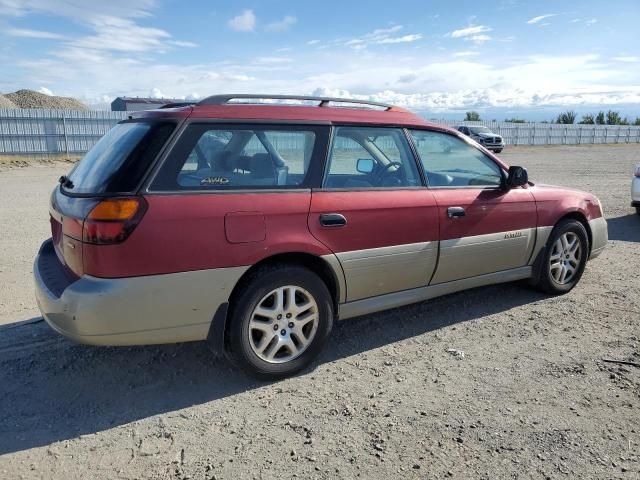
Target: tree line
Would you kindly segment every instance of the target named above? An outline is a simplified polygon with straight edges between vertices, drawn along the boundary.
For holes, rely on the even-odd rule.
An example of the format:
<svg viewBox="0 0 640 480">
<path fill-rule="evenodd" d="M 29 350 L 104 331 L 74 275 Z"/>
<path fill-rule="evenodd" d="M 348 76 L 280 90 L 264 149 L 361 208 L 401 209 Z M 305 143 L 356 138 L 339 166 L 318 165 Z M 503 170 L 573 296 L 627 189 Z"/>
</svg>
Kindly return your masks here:
<svg viewBox="0 0 640 480">
<path fill-rule="evenodd" d="M 583 115 L 580 121 L 576 122 L 577 118 L 576 112 L 569 110 L 558 115 L 558 117 L 550 122 L 544 121 L 542 123 L 572 124 L 609 125 L 635 125 L 640 126 L 640 117 L 636 117 L 633 122 L 626 117 L 622 118 L 618 111 L 609 110 L 605 113 L 604 111 L 600 111 L 596 114 L 587 114 Z M 480 113 L 474 111 L 466 111 L 465 121 L 481 121 Z M 525 123 L 525 119 L 513 118 L 503 120 L 506 122 L 515 123 Z"/>
</svg>

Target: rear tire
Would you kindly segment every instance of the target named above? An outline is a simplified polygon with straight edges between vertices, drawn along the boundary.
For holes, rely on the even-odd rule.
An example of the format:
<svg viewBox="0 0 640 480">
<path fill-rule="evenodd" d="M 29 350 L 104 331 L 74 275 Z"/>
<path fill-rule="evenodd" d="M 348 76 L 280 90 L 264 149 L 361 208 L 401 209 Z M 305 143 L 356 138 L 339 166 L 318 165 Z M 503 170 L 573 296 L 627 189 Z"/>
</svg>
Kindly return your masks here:
<svg viewBox="0 0 640 480">
<path fill-rule="evenodd" d="M 497 154 L 502 152 L 502 149 L 495 149 L 494 152 L 495 153 Z"/>
<path fill-rule="evenodd" d="M 636 207 L 636 214 L 640 216 L 640 207 Z"/>
<path fill-rule="evenodd" d="M 544 251 L 539 260 L 541 264 L 537 268 L 539 275 L 533 285 L 541 290 L 552 295 L 557 295 L 569 292 L 579 281 L 584 271 L 590 250 L 588 236 L 584 226 L 581 222 L 571 219 L 567 219 L 558 223 L 551 232 Z"/>
<path fill-rule="evenodd" d="M 278 265 L 257 270 L 243 287 L 240 294 L 233 302 L 228 329 L 228 352 L 235 363 L 249 373 L 261 379 L 270 380 L 293 375 L 306 367 L 320 352 L 331 331 L 333 323 L 333 301 L 325 283 L 316 275 L 304 267 L 293 265 Z"/>
</svg>

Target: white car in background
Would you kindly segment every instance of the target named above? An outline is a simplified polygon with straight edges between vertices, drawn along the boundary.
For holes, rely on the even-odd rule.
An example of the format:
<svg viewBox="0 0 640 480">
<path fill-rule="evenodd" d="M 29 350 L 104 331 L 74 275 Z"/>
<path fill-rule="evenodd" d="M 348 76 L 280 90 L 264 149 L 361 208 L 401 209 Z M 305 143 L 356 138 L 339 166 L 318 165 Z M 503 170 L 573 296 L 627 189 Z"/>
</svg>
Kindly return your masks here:
<svg viewBox="0 0 640 480">
<path fill-rule="evenodd" d="M 631 191 L 631 199 L 632 197 L 631 206 L 635 207 L 637 214 L 640 215 L 640 164 L 635 166 L 634 175 L 632 182 Z"/>
</svg>

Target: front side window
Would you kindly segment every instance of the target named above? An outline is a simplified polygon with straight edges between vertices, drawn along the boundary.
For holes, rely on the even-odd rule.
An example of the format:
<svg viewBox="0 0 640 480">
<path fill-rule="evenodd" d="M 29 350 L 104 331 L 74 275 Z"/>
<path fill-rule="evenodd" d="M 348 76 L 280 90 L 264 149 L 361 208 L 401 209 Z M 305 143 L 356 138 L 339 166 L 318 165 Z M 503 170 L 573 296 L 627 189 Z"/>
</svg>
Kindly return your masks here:
<svg viewBox="0 0 640 480">
<path fill-rule="evenodd" d="M 380 188 L 416 187 L 422 185 L 416 164 L 402 130 L 393 128 L 361 127 L 336 127 L 334 133 L 327 172 L 324 184 L 324 188 L 354 188 L 359 189 Z"/>
<path fill-rule="evenodd" d="M 502 183 L 502 175 L 500 167 L 490 158 L 481 151 L 475 148 L 456 136 L 440 132 L 423 130 L 412 130 L 411 134 L 423 166 L 430 187 L 467 187 L 471 186 L 484 187 L 499 187 Z"/>
<path fill-rule="evenodd" d="M 236 126 L 222 127 L 209 124 L 195 124 L 188 127 L 160 171 L 151 190 L 220 189 L 295 188 L 304 186 L 318 142 L 319 131 L 313 127 L 309 129 L 294 127 L 262 126 Z"/>
</svg>

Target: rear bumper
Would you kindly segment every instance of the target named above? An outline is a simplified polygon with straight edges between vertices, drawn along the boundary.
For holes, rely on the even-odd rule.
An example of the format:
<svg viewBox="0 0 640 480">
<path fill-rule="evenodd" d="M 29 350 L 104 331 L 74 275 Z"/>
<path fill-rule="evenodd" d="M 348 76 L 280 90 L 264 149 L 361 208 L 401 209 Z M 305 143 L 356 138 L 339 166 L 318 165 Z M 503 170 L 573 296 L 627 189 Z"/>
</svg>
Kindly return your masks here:
<svg viewBox="0 0 640 480">
<path fill-rule="evenodd" d="M 247 267 L 239 267 L 127 278 L 105 279 L 85 275 L 77 279 L 63 278 L 61 272 L 63 268 L 55 254 L 51 240 L 43 243 L 34 263 L 35 291 L 38 305 L 45 320 L 55 331 L 77 342 L 98 345 L 135 345 L 182 342 L 206 339 L 213 316 L 219 306 L 228 300 L 231 291 Z"/>
<path fill-rule="evenodd" d="M 592 235 L 591 253 L 589 259 L 593 259 L 600 255 L 605 248 L 608 241 L 608 228 L 607 223 L 604 217 L 600 217 L 589 221 L 589 225 Z"/>
</svg>

